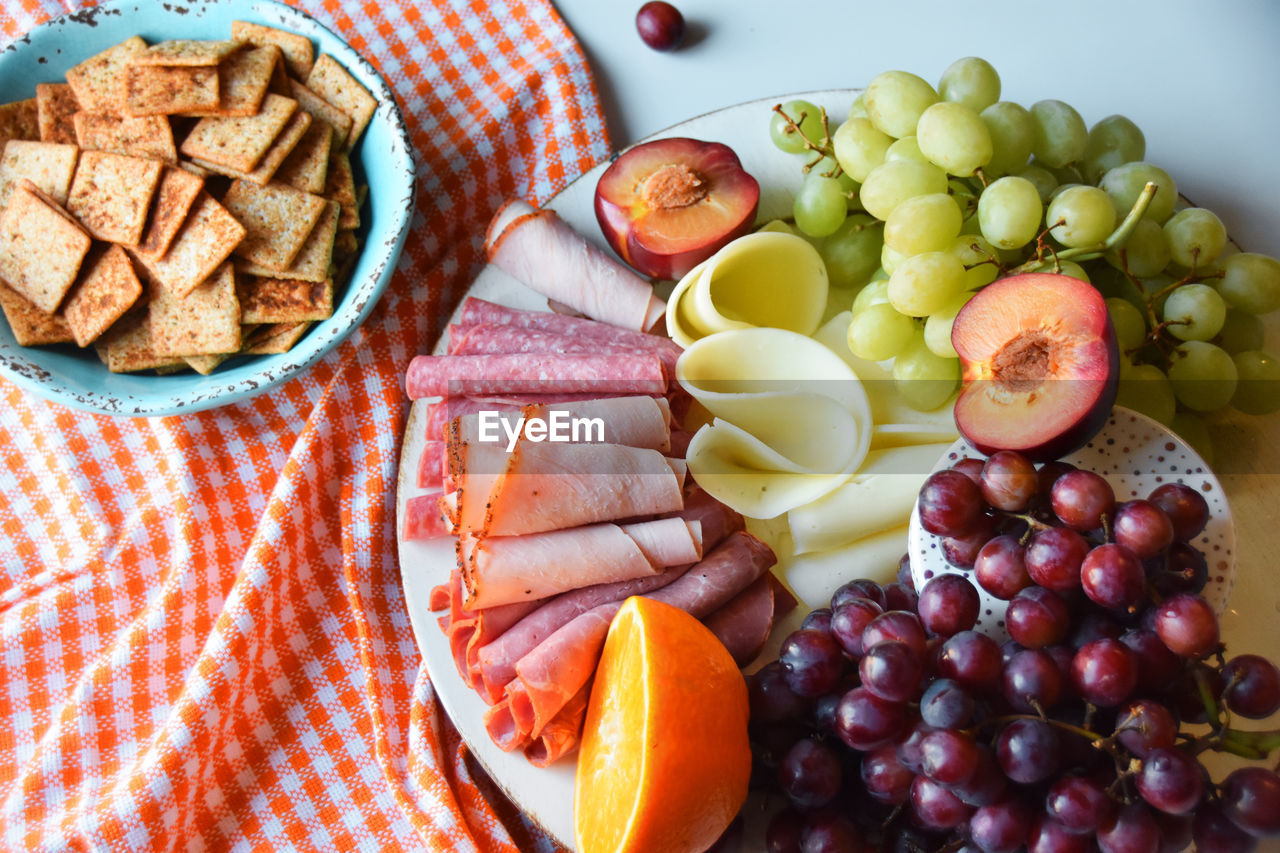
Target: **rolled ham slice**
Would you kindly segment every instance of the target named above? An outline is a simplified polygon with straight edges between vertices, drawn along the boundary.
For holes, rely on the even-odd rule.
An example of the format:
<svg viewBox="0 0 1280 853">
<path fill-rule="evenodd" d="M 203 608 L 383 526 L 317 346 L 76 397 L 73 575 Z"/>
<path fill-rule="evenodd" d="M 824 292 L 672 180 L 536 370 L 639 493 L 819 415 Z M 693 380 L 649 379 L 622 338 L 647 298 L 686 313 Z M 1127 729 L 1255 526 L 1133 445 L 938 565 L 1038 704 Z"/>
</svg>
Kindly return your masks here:
<svg viewBox="0 0 1280 853">
<path fill-rule="evenodd" d="M 483 323 L 469 326 L 454 324 L 449 327 L 449 353 L 453 355 L 505 354 L 516 353 L 557 353 L 562 354 L 607 353 L 640 355 L 656 353 L 663 361 L 669 373 L 673 377 L 678 354 L 666 348 L 660 350 L 612 341 L 600 340 L 494 323 Z"/>
<path fill-rule="evenodd" d="M 501 207 L 491 222 L 486 236 L 485 247 L 491 263 L 539 293 L 595 320 L 634 330 L 649 330 L 665 313 L 665 303 L 655 295 L 648 282 L 592 244 L 566 224 L 554 211 L 537 209 L 520 200 L 514 200 Z"/>
<path fill-rule="evenodd" d="M 406 377 L 406 393 L 412 399 L 439 397 L 553 393 L 628 394 L 663 394 L 667 387 L 667 374 L 661 359 L 655 355 L 611 354 L 586 355 L 528 354 L 449 356 L 419 355 L 411 360 Z"/>
<path fill-rule="evenodd" d="M 458 556 L 463 582 L 463 605 L 470 610 L 535 599 L 594 584 L 626 580 L 657 574 L 664 568 L 697 561 L 701 555 L 700 525 L 676 517 L 624 525 L 607 523 L 515 536 L 478 538 L 467 533 L 458 538 Z"/>
<path fill-rule="evenodd" d="M 537 736 L 594 673 L 609 625 L 623 603 L 623 599 L 599 605 L 569 621 L 516 663 L 516 677 L 507 687 L 503 699 L 486 712 L 485 725 L 491 736 L 517 743 Z M 769 546 L 745 531 L 736 531 L 699 563 L 676 580 L 644 596 L 678 606 L 700 619 L 716 610 L 767 572 L 776 559 Z"/>
<path fill-rule="evenodd" d="M 530 739 L 523 749 L 526 759 L 536 767 L 546 767 L 575 750 L 580 741 L 590 693 L 591 681 L 583 686 L 542 730 L 537 738 Z"/>
</svg>

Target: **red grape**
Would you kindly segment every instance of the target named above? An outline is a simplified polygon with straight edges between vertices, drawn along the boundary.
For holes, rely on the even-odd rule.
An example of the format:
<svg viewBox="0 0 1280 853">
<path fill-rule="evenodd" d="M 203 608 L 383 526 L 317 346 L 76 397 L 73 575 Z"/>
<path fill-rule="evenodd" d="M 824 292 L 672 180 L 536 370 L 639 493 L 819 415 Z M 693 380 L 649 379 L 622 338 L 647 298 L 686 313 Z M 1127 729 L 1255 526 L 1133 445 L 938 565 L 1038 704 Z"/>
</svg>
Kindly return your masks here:
<svg viewBox="0 0 1280 853">
<path fill-rule="evenodd" d="M 1097 604 L 1111 610 L 1135 612 L 1144 599 L 1146 574 L 1139 556 L 1125 544 L 1110 543 L 1097 546 L 1087 554 L 1081 566 L 1081 585 L 1086 595 Z"/>
<path fill-rule="evenodd" d="M 1030 827 L 1032 811 L 1021 799 L 1011 798 L 998 803 L 981 807 L 969 819 L 969 838 L 985 853 L 1016 853 L 1026 841 Z"/>
<path fill-rule="evenodd" d="M 834 638 L 827 632 L 814 629 L 805 629 L 792 632 L 783 642 L 779 652 L 779 660 L 787 683 L 796 694 L 805 697 L 816 697 L 831 690 L 838 683 L 843 671 L 844 659 L 841 649 Z"/>
<path fill-rule="evenodd" d="M 833 610 L 843 604 L 856 599 L 865 599 L 873 601 L 882 609 L 886 609 L 887 598 L 884 589 L 875 581 L 864 578 L 859 578 L 845 583 L 838 587 L 832 595 L 830 605 Z"/>
<path fill-rule="evenodd" d="M 1115 726 L 1116 737 L 1119 743 L 1139 758 L 1145 758 L 1153 749 L 1174 746 L 1179 726 L 1170 712 L 1162 705 L 1150 699 L 1140 699 L 1128 703 L 1118 713 Z"/>
<path fill-rule="evenodd" d="M 956 633 L 944 642 L 939 655 L 937 667 L 940 675 L 954 680 L 968 689 L 982 691 L 994 688 L 999 684 L 1002 666 L 1002 657 L 999 645 L 989 636 L 972 630 Z"/>
<path fill-rule="evenodd" d="M 850 690 L 842 696 L 836 710 L 836 729 L 839 736 L 847 745 L 855 750 L 866 751 L 890 741 L 904 729 L 907 721 L 905 706 L 901 703 L 881 699 L 865 688 L 858 687 Z"/>
<path fill-rule="evenodd" d="M 1168 516 L 1155 504 L 1145 500 L 1132 500 L 1117 507 L 1113 525 L 1113 534 L 1116 542 L 1129 548 L 1141 559 L 1148 559 L 1165 551 L 1174 542 L 1174 527 Z"/>
<path fill-rule="evenodd" d="M 1219 628 L 1217 618 L 1211 606 L 1201 596 L 1187 593 L 1180 593 L 1165 600 L 1155 607 L 1154 628 L 1161 641 L 1174 653 L 1186 658 L 1203 658 L 1219 646 Z"/>
<path fill-rule="evenodd" d="M 842 781 L 841 761 L 835 752 L 823 742 L 812 738 L 801 738 L 789 749 L 778 767 L 778 781 L 783 793 L 799 808 L 811 808 L 825 804 L 833 800 L 840 789 Z"/>
<path fill-rule="evenodd" d="M 1222 781 L 1221 788 L 1222 799 L 1226 815 L 1232 822 L 1253 836 L 1259 838 L 1280 838 L 1280 777 L 1274 771 L 1255 766 L 1239 768 L 1233 771 Z"/>
<path fill-rule="evenodd" d="M 643 42 L 651 48 L 660 51 L 674 50 L 683 40 L 685 33 L 685 21 L 679 10 L 674 6 L 662 0 L 652 0 L 639 7 L 636 18 L 636 27 Z"/>
<path fill-rule="evenodd" d="M 909 797 L 911 783 L 916 774 L 904 767 L 897 756 L 895 744 L 885 744 L 864 754 L 860 766 L 861 779 L 869 795 L 878 801 L 891 805 L 902 805 Z"/>
<path fill-rule="evenodd" d="M 923 627 L 919 619 L 915 614 L 904 611 L 886 611 L 869 622 L 862 632 L 862 647 L 865 654 L 881 642 L 896 641 L 903 643 L 908 647 L 923 661 L 927 653 L 927 638 Z"/>
<path fill-rule="evenodd" d="M 920 656 L 905 643 L 897 641 L 883 641 L 868 649 L 859 663 L 859 672 L 863 686 L 882 699 L 898 702 L 908 701 L 920 695 L 924 667 Z"/>
<path fill-rule="evenodd" d="M 983 497 L 994 508 L 1010 512 L 1020 512 L 1026 509 L 1039 489 L 1039 480 L 1033 464 L 1018 452 L 1003 450 L 992 454 L 984 465 L 979 484 Z"/>
<path fill-rule="evenodd" d="M 1100 827 L 1096 837 L 1098 845 L 1102 853 L 1157 853 L 1160 843 L 1160 833 L 1156 819 L 1148 807 L 1140 802 L 1134 802 L 1120 808 L 1115 814 Z"/>
<path fill-rule="evenodd" d="M 1068 604 L 1057 594 L 1041 586 L 1030 586 L 1020 591 L 1011 601 L 1005 615 L 1006 627 L 1012 639 L 1026 648 L 1041 648 L 1063 642 L 1070 629 L 1071 614 Z"/>
<path fill-rule="evenodd" d="M 1030 577 L 1039 585 L 1056 592 L 1067 593 L 1079 588 L 1081 565 L 1090 548 L 1089 542 L 1075 530 L 1055 527 L 1035 532 L 1028 543 L 1024 563 Z"/>
<path fill-rule="evenodd" d="M 1164 511 L 1172 523 L 1176 541 L 1188 542 L 1205 529 L 1210 514 L 1207 502 L 1200 492 L 1184 484 L 1178 483 L 1166 483 L 1156 488 L 1147 499 Z"/>
<path fill-rule="evenodd" d="M 997 740 L 997 755 L 1000 767 L 1011 781 L 1024 784 L 1036 783 L 1050 778 L 1059 767 L 1061 747 L 1057 731 L 1047 723 L 1032 719 L 1016 719 L 1005 726 Z"/>
<path fill-rule="evenodd" d="M 1153 807 L 1171 814 L 1187 814 L 1202 800 L 1204 792 L 1204 770 L 1196 760 L 1175 747 L 1154 748 L 1142 762 L 1142 767 L 1136 779 L 1139 794 Z"/>
<path fill-rule="evenodd" d="M 753 721 L 776 722 L 800 717 L 808 708 L 808 701 L 794 692 L 789 685 L 785 671 L 779 661 L 772 661 L 748 678 L 748 690 L 750 717 Z"/>
<path fill-rule="evenodd" d="M 1072 662 L 1071 677 L 1072 685 L 1078 694 L 1087 701 L 1103 707 L 1118 705 L 1130 696 L 1137 682 L 1137 667 L 1136 656 L 1127 646 L 1115 639 L 1103 638 L 1084 645 L 1077 652 Z"/>
<path fill-rule="evenodd" d="M 964 728 L 972 719 L 975 708 L 973 697 L 958 683 L 948 678 L 934 678 L 922 695 L 920 702 L 921 717 L 925 724 L 939 728 Z"/>
<path fill-rule="evenodd" d="M 1066 776 L 1056 781 L 1050 788 L 1046 797 L 1046 813 L 1072 833 L 1092 833 L 1113 814 L 1114 804 L 1101 784 L 1094 779 L 1084 776 Z"/>
<path fill-rule="evenodd" d="M 917 612 L 926 630 L 931 634 L 948 637 L 960 631 L 973 628 L 977 621 L 980 609 L 980 597 L 976 589 L 965 577 L 953 574 L 940 574 L 929 580 L 920 591 Z"/>
<path fill-rule="evenodd" d="M 986 507 L 982 493 L 978 485 L 965 474 L 953 469 L 934 472 L 923 484 L 918 497 L 917 504 L 921 525 L 927 532 L 942 536 L 963 536 L 973 528 L 984 514 Z"/>
<path fill-rule="evenodd" d="M 965 822 L 970 816 L 971 808 L 967 806 L 945 787 L 925 776 L 917 776 L 912 785 L 910 794 L 911 814 L 918 824 L 927 829 L 938 830 L 951 829 Z"/>
<path fill-rule="evenodd" d="M 1138 690 L 1143 693 L 1154 693 L 1164 690 L 1180 673 L 1183 667 L 1182 660 L 1165 646 L 1153 631 L 1137 628 L 1122 633 L 1119 639 L 1134 652 L 1137 658 L 1138 668 Z"/>
<path fill-rule="evenodd" d="M 1054 513 L 1068 526 L 1081 531 L 1089 531 L 1102 527 L 1103 517 L 1110 517 L 1115 511 L 1115 492 L 1103 477 L 1091 471 L 1076 470 L 1062 475 L 1054 483 L 1051 490 L 1051 502 Z"/>
<path fill-rule="evenodd" d="M 1257 839 L 1238 826 L 1229 819 L 1221 802 L 1211 801 L 1197 809 L 1193 819 L 1193 837 L 1197 853 L 1251 853 L 1257 846 Z"/>
<path fill-rule="evenodd" d="M 1089 836 L 1074 834 L 1067 830 L 1062 824 L 1046 815 L 1042 814 L 1035 817 L 1029 830 L 1027 848 L 1029 853 L 1088 853 L 1091 846 Z"/>
<path fill-rule="evenodd" d="M 830 626 L 831 633 L 846 653 L 854 658 L 860 658 L 864 652 L 862 641 L 862 632 L 868 624 L 883 613 L 881 606 L 867 599 L 854 599 L 833 608 Z"/>
<path fill-rule="evenodd" d="M 1006 700 L 1015 711 L 1022 713 L 1037 713 L 1039 709 L 1049 710 L 1061 699 L 1063 688 L 1063 677 L 1053 658 L 1046 651 L 1035 649 L 1024 649 L 1015 653 L 1005 665 L 1003 673 L 1003 692 Z"/>
<path fill-rule="evenodd" d="M 990 540 L 980 550 L 974 565 L 975 576 L 982 588 L 995 597 L 1004 600 L 1009 600 L 1019 591 L 1033 583 L 1025 564 L 1025 549 L 1012 535 L 1002 535 Z"/>
<path fill-rule="evenodd" d="M 1243 654 L 1228 660 L 1222 672 L 1224 683 L 1223 698 L 1231 711 L 1245 717 L 1253 719 L 1265 719 L 1280 709 L 1280 670 L 1267 659 L 1255 654 Z"/>
</svg>

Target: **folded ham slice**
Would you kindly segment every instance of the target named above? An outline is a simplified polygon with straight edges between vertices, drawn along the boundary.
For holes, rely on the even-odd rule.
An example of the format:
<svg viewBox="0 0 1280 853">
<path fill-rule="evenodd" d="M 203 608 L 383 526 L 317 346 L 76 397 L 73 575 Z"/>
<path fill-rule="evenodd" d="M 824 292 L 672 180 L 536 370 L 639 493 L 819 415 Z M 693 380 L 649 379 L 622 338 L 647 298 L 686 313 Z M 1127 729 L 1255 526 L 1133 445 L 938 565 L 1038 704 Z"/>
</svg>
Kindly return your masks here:
<svg viewBox="0 0 1280 853">
<path fill-rule="evenodd" d="M 530 739 L 523 749 L 526 759 L 536 767 L 546 767 L 575 750 L 580 742 L 589 698 L 591 682 L 589 680 L 543 728 L 538 737 Z"/>
<path fill-rule="evenodd" d="M 554 211 L 537 209 L 522 201 L 514 200 L 504 205 L 495 215 L 486 234 L 485 247 L 491 263 L 539 293 L 593 319 L 625 328 L 642 331 L 649 329 L 665 314 L 665 303 L 655 295 L 648 282 L 592 244 L 566 224 Z"/>
<path fill-rule="evenodd" d="M 453 356 L 418 355 L 411 360 L 406 377 L 406 392 L 410 399 L 497 394 L 590 393 L 594 395 L 617 394 L 663 394 L 667 387 L 667 374 L 661 359 L 655 355 L 609 354 L 590 355 L 524 354 Z"/>
<path fill-rule="evenodd" d="M 675 517 L 631 524 L 604 523 L 518 536 L 491 536 L 479 538 L 466 533 L 458 538 L 458 558 L 463 580 L 463 605 L 471 610 L 540 598 L 584 586 L 658 574 L 663 568 L 697 561 L 701 555 L 700 525 Z"/>
<path fill-rule="evenodd" d="M 617 600 L 596 606 L 568 622 L 516 663 L 516 678 L 508 684 L 503 698 L 485 713 L 485 726 L 496 743 L 521 744 L 539 736 L 543 728 L 560 712 L 594 673 L 610 622 L 625 600 Z M 701 619 L 716 610 L 767 572 L 776 560 L 769 546 L 745 531 L 736 531 L 699 563 L 671 583 L 644 595 L 679 607 Z"/>
</svg>

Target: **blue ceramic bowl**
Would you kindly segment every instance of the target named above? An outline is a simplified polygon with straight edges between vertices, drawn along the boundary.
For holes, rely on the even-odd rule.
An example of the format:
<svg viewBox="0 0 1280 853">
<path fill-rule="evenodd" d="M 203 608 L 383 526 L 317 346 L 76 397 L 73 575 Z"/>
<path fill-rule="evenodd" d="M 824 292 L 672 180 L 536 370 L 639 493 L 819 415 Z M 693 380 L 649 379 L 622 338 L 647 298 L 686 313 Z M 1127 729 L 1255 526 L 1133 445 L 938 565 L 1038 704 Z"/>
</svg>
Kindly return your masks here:
<svg viewBox="0 0 1280 853">
<path fill-rule="evenodd" d="M 415 170 L 411 144 L 393 93 L 374 67 L 327 28 L 302 11 L 268 0 L 119 0 L 46 22 L 0 51 L 0 91 L 5 101 L 34 97 L 36 83 L 63 81 L 67 68 L 137 33 L 150 43 L 173 38 L 228 38 L 232 20 L 256 22 L 307 35 L 319 51 L 332 55 L 377 98 L 379 106 L 355 151 L 353 165 L 369 186 L 368 200 L 361 211 L 361 252 L 351 277 L 337 295 L 332 317 L 316 324 L 285 354 L 231 358 L 208 376 L 187 372 L 169 375 L 109 373 L 92 348 L 81 350 L 73 346 L 23 347 L 16 343 L 7 323 L 0 321 L 0 374 L 29 391 L 53 401 L 84 410 L 127 416 L 173 415 L 234 403 L 267 390 L 302 372 L 338 344 L 364 321 L 390 280 L 406 239 L 413 211 Z"/>
</svg>

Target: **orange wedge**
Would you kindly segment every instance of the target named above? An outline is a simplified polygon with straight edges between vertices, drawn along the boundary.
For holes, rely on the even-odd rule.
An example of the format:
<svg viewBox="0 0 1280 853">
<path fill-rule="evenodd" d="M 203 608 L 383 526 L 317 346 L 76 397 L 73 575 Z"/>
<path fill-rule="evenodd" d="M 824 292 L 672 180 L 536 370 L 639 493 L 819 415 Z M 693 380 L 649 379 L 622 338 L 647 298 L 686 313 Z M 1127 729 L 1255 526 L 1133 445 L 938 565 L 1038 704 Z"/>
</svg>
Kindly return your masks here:
<svg viewBox="0 0 1280 853">
<path fill-rule="evenodd" d="M 578 760 L 574 809 L 578 853 L 699 853 L 715 842 L 737 814 L 747 795 L 751 758 L 747 732 L 748 702 L 744 677 L 720 641 L 697 619 L 672 605 L 634 596 L 623 605 L 611 624 L 590 695 Z"/>
</svg>

